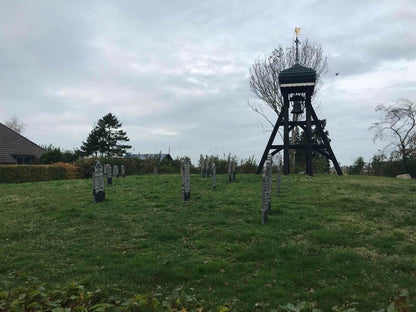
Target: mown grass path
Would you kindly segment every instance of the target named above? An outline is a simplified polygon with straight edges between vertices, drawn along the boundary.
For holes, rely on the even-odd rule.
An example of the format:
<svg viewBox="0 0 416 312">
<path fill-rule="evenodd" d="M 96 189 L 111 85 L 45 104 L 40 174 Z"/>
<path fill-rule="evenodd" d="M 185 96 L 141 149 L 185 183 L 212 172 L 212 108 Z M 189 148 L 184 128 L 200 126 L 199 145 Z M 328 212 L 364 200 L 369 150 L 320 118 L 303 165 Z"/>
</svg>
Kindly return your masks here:
<svg viewBox="0 0 416 312">
<path fill-rule="evenodd" d="M 334 305 L 341 306 L 356 302 L 362 312 L 384 308 L 401 289 L 408 289 L 410 301 L 416 297 L 416 181 L 374 177 L 318 175 L 313 177 L 298 175 L 283 177 L 280 198 L 272 197 L 272 211 L 265 225 L 261 225 L 261 177 L 254 175 L 238 175 L 235 183 L 227 184 L 227 176 L 217 176 L 217 191 L 211 191 L 211 179 L 203 179 L 195 175 L 191 177 L 192 195 L 190 202 L 183 203 L 181 199 L 181 177 L 177 175 L 148 175 L 113 179 L 113 185 L 106 187 L 106 198 L 103 203 L 93 204 L 91 180 L 79 180 L 0 185 L 0 290 L 18 286 L 30 277 L 35 277 L 52 287 L 74 281 L 84 284 L 89 289 L 104 288 L 120 296 L 127 296 L 133 293 L 168 293 L 179 286 L 192 293 L 208 307 L 227 305 L 236 311 L 269 310 L 289 302 L 316 301 L 319 308 L 329 312 Z"/>
</svg>

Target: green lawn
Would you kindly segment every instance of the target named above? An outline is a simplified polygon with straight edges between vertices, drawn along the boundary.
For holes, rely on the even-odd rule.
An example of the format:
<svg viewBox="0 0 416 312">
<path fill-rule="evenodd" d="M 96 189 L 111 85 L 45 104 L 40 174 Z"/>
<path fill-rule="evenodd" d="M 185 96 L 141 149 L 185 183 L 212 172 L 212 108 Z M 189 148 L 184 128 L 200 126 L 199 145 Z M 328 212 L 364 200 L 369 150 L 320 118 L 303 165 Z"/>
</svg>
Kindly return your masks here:
<svg viewBox="0 0 416 312">
<path fill-rule="evenodd" d="M 392 299 L 404 289 L 409 290 L 409 301 L 414 304 L 416 293 L 416 181 L 375 177 L 318 175 L 313 177 L 293 175 L 283 177 L 280 198 L 272 197 L 272 211 L 266 224 L 261 225 L 261 177 L 254 175 L 237 175 L 237 181 L 228 185 L 226 175 L 217 176 L 217 191 L 211 191 L 211 178 L 203 179 L 195 175 L 191 177 L 192 196 L 189 202 L 183 203 L 181 195 L 181 177 L 177 175 L 147 175 L 113 179 L 113 185 L 106 187 L 106 200 L 99 204 L 93 204 L 91 180 L 79 180 L 0 185 L 0 291 L 20 286 L 29 279 L 36 278 L 48 287 L 57 287 L 73 281 L 80 283 L 90 290 L 105 289 L 121 299 L 137 293 L 164 296 L 179 287 L 196 297 L 207 310 L 216 310 L 218 306 L 228 306 L 234 311 L 268 311 L 290 302 L 295 304 L 302 301 L 317 302 L 317 307 L 328 312 L 334 306 L 355 306 L 360 312 L 386 308 Z"/>
</svg>

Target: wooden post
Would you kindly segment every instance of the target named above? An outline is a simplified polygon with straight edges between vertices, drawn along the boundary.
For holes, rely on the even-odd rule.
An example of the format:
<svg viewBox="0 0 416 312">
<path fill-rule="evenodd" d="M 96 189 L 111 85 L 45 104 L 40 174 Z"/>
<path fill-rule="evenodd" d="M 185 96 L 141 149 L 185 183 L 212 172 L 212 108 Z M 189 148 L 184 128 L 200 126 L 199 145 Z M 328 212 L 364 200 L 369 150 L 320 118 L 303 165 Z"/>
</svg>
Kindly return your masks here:
<svg viewBox="0 0 416 312">
<path fill-rule="evenodd" d="M 309 176 L 313 176 L 312 159 L 312 149 L 313 151 L 312 142 L 312 138 L 311 117 L 311 93 L 307 91 L 306 96 L 305 102 L 306 112 L 306 171 Z"/>
<path fill-rule="evenodd" d="M 284 121 L 284 136 L 283 141 L 284 149 L 283 147 L 284 169 L 284 175 L 288 175 L 290 171 L 289 156 L 289 103 L 289 95 L 286 91 L 283 95 L 284 100 L 284 104 L 282 110 L 283 117 Z"/>
</svg>

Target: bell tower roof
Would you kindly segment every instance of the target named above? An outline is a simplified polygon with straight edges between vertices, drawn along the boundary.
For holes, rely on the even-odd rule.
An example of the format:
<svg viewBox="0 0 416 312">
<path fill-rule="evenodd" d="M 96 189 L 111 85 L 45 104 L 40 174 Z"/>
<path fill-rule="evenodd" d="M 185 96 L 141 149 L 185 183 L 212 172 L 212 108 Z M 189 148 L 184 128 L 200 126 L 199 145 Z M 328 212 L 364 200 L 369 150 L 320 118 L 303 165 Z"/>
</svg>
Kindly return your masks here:
<svg viewBox="0 0 416 312">
<path fill-rule="evenodd" d="M 313 90 L 315 84 L 316 78 L 316 72 L 314 69 L 303 66 L 299 64 L 299 46 L 300 42 L 298 38 L 300 33 L 300 28 L 296 26 L 295 31 L 296 36 L 295 45 L 295 64 L 291 67 L 280 72 L 278 77 L 279 83 L 281 88 L 286 88 L 290 87 L 291 89 L 296 88 L 302 88 L 306 87 Z"/>
<path fill-rule="evenodd" d="M 316 79 L 316 70 L 301 65 L 297 63 L 296 64 L 289 68 L 280 72 L 279 75 L 279 83 L 282 87 L 286 84 L 310 83 L 315 83 Z"/>
</svg>

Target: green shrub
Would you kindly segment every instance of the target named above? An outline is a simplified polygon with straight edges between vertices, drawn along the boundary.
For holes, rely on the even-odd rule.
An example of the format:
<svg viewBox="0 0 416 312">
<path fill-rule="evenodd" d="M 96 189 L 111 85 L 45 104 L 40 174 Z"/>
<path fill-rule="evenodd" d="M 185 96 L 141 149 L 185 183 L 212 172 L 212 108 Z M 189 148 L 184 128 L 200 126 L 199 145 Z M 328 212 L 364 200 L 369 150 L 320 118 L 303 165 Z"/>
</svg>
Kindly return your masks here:
<svg viewBox="0 0 416 312">
<path fill-rule="evenodd" d="M 160 156 L 143 160 L 141 162 L 142 165 L 140 169 L 140 173 L 146 174 L 153 173 L 153 168 L 158 167 L 160 160 Z"/>
<path fill-rule="evenodd" d="M 50 150 L 49 150 L 42 154 L 40 158 L 39 159 L 39 163 L 44 164 L 50 164 L 60 162 L 66 162 L 66 158 L 64 152 L 63 154 L 59 148 L 54 148 Z"/>
<path fill-rule="evenodd" d="M 32 281 L 27 283 L 22 287 L 6 290 L 8 291 L 0 291 L 0 311 L 50 311 L 54 312 L 91 311 L 139 312 L 190 311 L 207 311 L 201 303 L 192 295 L 185 292 L 183 288 L 179 288 L 174 290 L 168 295 L 163 298 L 161 294 L 138 294 L 126 299 L 121 299 L 117 298 L 113 295 L 98 289 L 94 291 L 87 291 L 82 285 L 73 282 L 64 287 L 51 290 L 47 290 L 44 285 Z M 409 303 L 408 292 L 404 289 L 393 299 L 386 309 L 377 310 L 390 312 L 411 311 L 413 305 Z M 291 303 L 278 307 L 280 311 L 321 312 L 316 302 L 300 302 L 295 305 Z M 335 306 L 331 309 L 336 312 L 359 312 L 357 303 L 352 302 L 340 307 Z M 218 306 L 217 311 L 221 312 L 232 311 L 228 306 Z M 260 309 L 269 305 L 257 302 L 256 308 Z M 270 311 L 279 311 L 276 309 L 270 309 Z"/>
<path fill-rule="evenodd" d="M 353 165 L 348 168 L 348 174 L 353 175 L 357 175 L 361 174 L 363 170 L 365 165 L 365 161 L 364 161 L 363 157 L 360 156 L 354 161 Z"/>
<path fill-rule="evenodd" d="M 374 175 L 381 176 L 385 176 L 394 177 L 401 174 L 408 173 L 414 178 L 416 178 L 416 159 L 411 159 L 404 163 L 400 160 L 387 160 L 381 155 L 375 155 L 372 160 L 371 166 L 374 173 Z"/>
<path fill-rule="evenodd" d="M 252 156 L 245 160 L 243 158 L 241 161 L 238 170 L 239 173 L 256 173 L 258 165 L 254 157 L 255 156 Z"/>
<path fill-rule="evenodd" d="M 156 295 L 150 294 L 138 294 L 126 299 L 119 299 L 99 289 L 93 291 L 86 291 L 84 286 L 73 282 L 65 287 L 51 290 L 47 290 L 43 284 L 31 281 L 24 284 L 24 286 L 6 291 L 0 291 L 0 311 L 48 311 L 59 312 L 82 311 L 120 311 L 131 312 L 135 311 L 139 312 L 186 311 L 204 311 L 193 296 L 185 293 L 182 288 L 176 289 L 169 295 L 163 298 L 160 294 Z"/>
<path fill-rule="evenodd" d="M 16 183 L 33 182 L 65 179 L 66 175 L 66 170 L 63 166 L 57 165 L 0 165 L 0 183 Z"/>
<path fill-rule="evenodd" d="M 216 174 L 223 174 L 228 173 L 228 162 L 226 157 L 225 154 L 223 159 L 221 159 L 217 156 L 214 156 L 214 161 L 216 165 Z"/>
<path fill-rule="evenodd" d="M 79 177 L 79 173 L 77 167 L 76 167 L 72 164 L 61 162 L 59 162 L 54 165 L 62 167 L 65 169 L 65 179 L 78 179 Z"/>
<path fill-rule="evenodd" d="M 122 158 L 118 158 L 113 160 L 113 164 L 119 165 L 124 165 L 126 175 L 135 175 L 139 174 L 140 171 L 142 166 L 142 160 L 138 159 L 130 159 Z"/>
<path fill-rule="evenodd" d="M 161 154 L 157 155 L 157 156 L 149 158 L 142 160 L 133 158 L 131 159 L 122 159 L 130 162 L 137 161 L 140 165 L 139 170 L 136 174 L 140 173 L 141 174 L 151 174 L 154 172 L 154 168 L 157 168 L 158 173 L 165 174 L 172 174 L 176 173 L 176 174 L 180 173 L 181 159 L 179 158 L 172 160 L 165 159 L 161 161 Z"/>
<path fill-rule="evenodd" d="M 64 162 L 67 163 L 76 161 L 81 155 L 81 153 L 79 150 L 75 150 L 71 151 L 67 150 L 62 151 L 59 147 L 56 147 L 52 145 L 48 145 L 50 146 L 44 146 L 42 147 L 46 150 L 45 151 L 41 156 L 39 159 L 39 163 L 42 164 L 51 164 L 60 162 Z"/>
<path fill-rule="evenodd" d="M 96 162 L 98 158 L 93 157 L 91 158 L 81 158 L 76 161 L 72 164 L 77 168 L 79 175 L 81 179 L 91 178 L 92 176 L 92 167 Z M 101 160 L 100 160 L 102 164 L 108 163 Z"/>
<path fill-rule="evenodd" d="M 121 166 L 119 165 L 124 165 L 126 175 L 134 175 L 138 174 L 141 170 L 142 166 L 142 161 L 139 159 L 114 158 L 106 158 L 104 157 L 100 158 L 93 157 L 89 158 L 80 158 L 72 164 L 77 168 L 80 178 L 84 179 L 88 178 L 92 178 L 92 168 L 95 164 L 98 159 L 103 165 L 106 164 L 116 165 Z"/>
</svg>

